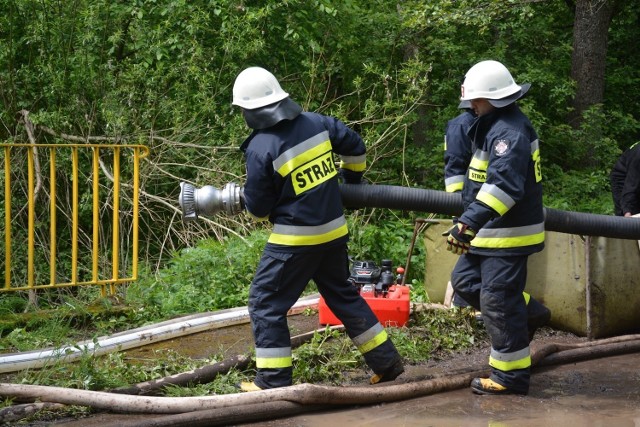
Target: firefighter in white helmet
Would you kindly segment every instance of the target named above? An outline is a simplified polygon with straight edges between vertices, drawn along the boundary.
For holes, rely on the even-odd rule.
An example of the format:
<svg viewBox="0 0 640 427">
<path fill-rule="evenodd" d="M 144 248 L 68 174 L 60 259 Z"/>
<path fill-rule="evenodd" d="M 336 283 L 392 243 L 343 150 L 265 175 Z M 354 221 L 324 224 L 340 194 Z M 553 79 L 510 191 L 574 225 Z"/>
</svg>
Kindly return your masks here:
<svg viewBox="0 0 640 427">
<path fill-rule="evenodd" d="M 516 101 L 524 96 L 530 88 L 529 84 L 518 85 L 503 64 L 493 60 L 480 62 L 469 69 L 462 85 L 461 101 L 468 101 L 478 117 L 468 130 L 474 152 L 465 175 L 462 193 L 464 212 L 447 237 L 447 249 L 461 256 L 452 273 L 452 282 L 455 292 L 476 309 L 480 310 L 492 345 L 489 361 L 491 372 L 490 378 L 475 378 L 471 384 L 472 391 L 479 394 L 528 394 L 531 362 L 529 344 L 535 329 L 549 321 L 550 313 L 546 307 L 530 298 L 525 290 L 528 256 L 543 249 L 545 239 L 539 144 L 537 135 L 529 120 L 518 107 Z"/>
<path fill-rule="evenodd" d="M 243 193 L 246 210 L 254 217 L 271 221 L 273 227 L 250 288 L 248 305 L 254 336 L 257 373 L 254 381 L 239 384 L 244 392 L 292 385 L 292 356 L 287 313 L 300 296 L 309 281 L 313 280 L 332 311 L 343 323 L 348 334 L 373 372 L 371 383 L 392 381 L 403 372 L 404 368 L 399 354 L 373 312 L 354 286 L 348 282 L 349 270 L 347 250 L 348 232 L 339 189 L 339 175 L 348 183 L 360 183 L 365 166 L 365 144 L 357 133 L 335 118 L 304 111 L 289 96 L 270 72 L 260 67 L 250 67 L 237 76 L 233 89 L 233 104 L 241 107 L 246 123 L 253 131 L 240 147 L 245 154 L 247 175 Z M 340 166 L 336 169 L 334 153 L 340 156 Z"/>
<path fill-rule="evenodd" d="M 470 100 L 461 100 L 458 106 L 463 112 L 447 123 L 444 141 L 444 164 L 445 192 L 462 192 L 465 177 L 473 154 L 471 140 L 468 134 L 468 130 L 477 118 L 472 108 Z M 551 311 L 524 291 L 524 298 L 527 303 L 529 340 L 531 341 L 537 329 L 548 323 Z M 459 294 L 454 292 L 452 303 L 453 307 L 467 307 L 468 303 L 461 298 Z M 458 218 L 454 216 L 453 221 L 457 223 Z M 463 77 L 461 84 L 465 83 Z"/>
</svg>

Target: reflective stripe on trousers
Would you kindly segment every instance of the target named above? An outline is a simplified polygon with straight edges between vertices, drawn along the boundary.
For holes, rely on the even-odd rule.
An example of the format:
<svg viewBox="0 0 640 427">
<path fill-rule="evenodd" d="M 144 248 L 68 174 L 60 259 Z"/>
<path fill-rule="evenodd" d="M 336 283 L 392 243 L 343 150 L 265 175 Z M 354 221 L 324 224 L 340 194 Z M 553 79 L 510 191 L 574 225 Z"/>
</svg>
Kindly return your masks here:
<svg viewBox="0 0 640 427">
<path fill-rule="evenodd" d="M 492 257 L 470 254 L 465 254 L 460 257 L 452 273 L 452 284 L 456 293 L 471 304 L 481 309 L 486 329 L 491 339 L 492 349 L 489 362 L 492 367 L 492 379 L 512 389 L 524 392 L 528 391 L 531 364 L 527 323 L 527 305 L 523 296 L 526 280 L 527 256 L 508 256 Z"/>
<path fill-rule="evenodd" d="M 348 282 L 349 268 L 346 244 L 340 244 L 311 252 L 297 253 L 280 253 L 265 248 L 250 289 L 248 306 L 253 330 L 256 351 L 257 375 L 255 381 L 258 386 L 264 389 L 292 385 L 291 345 L 286 313 L 298 299 L 309 281 L 313 279 L 332 312 L 342 321 L 349 336 L 362 353 L 366 363 L 376 373 L 382 373 L 400 357 L 384 329 L 371 309 L 358 292 L 355 286 Z"/>
</svg>

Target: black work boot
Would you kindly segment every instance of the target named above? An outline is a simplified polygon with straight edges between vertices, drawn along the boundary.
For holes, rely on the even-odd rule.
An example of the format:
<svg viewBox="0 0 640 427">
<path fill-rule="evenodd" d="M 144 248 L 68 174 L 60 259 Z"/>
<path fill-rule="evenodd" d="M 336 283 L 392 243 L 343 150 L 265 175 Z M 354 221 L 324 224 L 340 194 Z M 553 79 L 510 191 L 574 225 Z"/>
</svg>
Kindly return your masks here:
<svg viewBox="0 0 640 427">
<path fill-rule="evenodd" d="M 496 382 L 489 378 L 474 378 L 471 383 L 471 388 L 474 393 L 484 395 L 499 395 L 516 394 L 520 394 L 524 395 L 528 393 L 511 389 Z"/>
<path fill-rule="evenodd" d="M 382 373 L 377 373 L 370 378 L 370 384 L 374 384 L 386 382 L 395 380 L 396 378 L 404 372 L 403 362 L 399 359 Z"/>
<path fill-rule="evenodd" d="M 532 299 L 527 306 L 528 318 L 528 333 L 529 343 L 533 340 L 535 333 L 537 329 L 544 326 L 549 323 L 551 317 L 551 313 L 549 309 L 545 306 L 537 301 Z"/>
</svg>

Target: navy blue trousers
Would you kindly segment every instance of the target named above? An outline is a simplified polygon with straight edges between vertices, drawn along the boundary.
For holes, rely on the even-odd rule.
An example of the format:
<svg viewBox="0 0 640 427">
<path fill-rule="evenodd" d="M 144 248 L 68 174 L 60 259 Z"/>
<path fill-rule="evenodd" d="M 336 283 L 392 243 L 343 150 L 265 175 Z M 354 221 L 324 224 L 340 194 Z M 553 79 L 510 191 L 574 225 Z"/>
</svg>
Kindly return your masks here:
<svg viewBox="0 0 640 427">
<path fill-rule="evenodd" d="M 491 377 L 495 381 L 518 392 L 527 393 L 530 379 L 530 365 L 523 367 L 521 362 L 510 367 L 510 357 L 520 359 L 522 354 L 528 354 L 529 346 L 527 323 L 527 307 L 523 294 L 526 283 L 528 256 L 486 256 L 466 254 L 460 257 L 452 273 L 452 285 L 455 291 L 467 302 L 476 309 L 481 311 L 486 329 L 491 339 L 492 351 L 490 362 L 502 359 L 507 363 L 493 363 Z M 502 369 L 497 368 L 493 365 L 500 365 Z"/>
<path fill-rule="evenodd" d="M 288 253 L 276 252 L 265 248 L 250 289 L 248 307 L 251 319 L 256 350 L 261 349 L 267 354 L 269 349 L 290 349 L 290 336 L 287 321 L 287 312 L 299 298 L 310 280 L 314 281 L 320 293 L 333 313 L 342 321 L 350 338 L 358 340 L 374 331 L 382 328 L 377 318 L 369 306 L 361 296 L 355 286 L 349 282 L 349 264 L 346 244 L 340 244 L 323 250 L 301 253 Z M 377 335 L 379 341 L 374 348 L 367 347 L 363 354 L 366 364 L 376 373 L 382 373 L 396 362 L 400 357 L 395 347 L 390 339 L 380 339 L 386 332 Z M 272 388 L 292 385 L 292 367 L 258 368 L 255 384 L 262 388 Z"/>
</svg>

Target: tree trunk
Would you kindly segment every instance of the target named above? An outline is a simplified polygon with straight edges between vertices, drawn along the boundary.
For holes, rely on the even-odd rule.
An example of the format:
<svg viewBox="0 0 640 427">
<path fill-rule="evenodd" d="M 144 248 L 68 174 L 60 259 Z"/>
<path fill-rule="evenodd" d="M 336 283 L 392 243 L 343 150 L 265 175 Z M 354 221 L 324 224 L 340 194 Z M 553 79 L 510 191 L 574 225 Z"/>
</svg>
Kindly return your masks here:
<svg viewBox="0 0 640 427">
<path fill-rule="evenodd" d="M 575 97 L 573 101 L 574 110 L 570 113 L 569 120 L 570 125 L 576 129 L 580 127 L 582 119 L 582 113 L 590 107 L 603 102 L 605 83 L 605 70 L 607 51 L 608 32 L 617 0 L 577 0 L 576 5 L 574 22 L 572 63 L 571 76 L 577 85 Z"/>
</svg>

